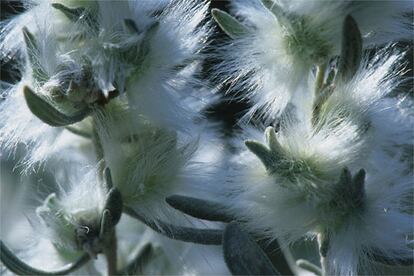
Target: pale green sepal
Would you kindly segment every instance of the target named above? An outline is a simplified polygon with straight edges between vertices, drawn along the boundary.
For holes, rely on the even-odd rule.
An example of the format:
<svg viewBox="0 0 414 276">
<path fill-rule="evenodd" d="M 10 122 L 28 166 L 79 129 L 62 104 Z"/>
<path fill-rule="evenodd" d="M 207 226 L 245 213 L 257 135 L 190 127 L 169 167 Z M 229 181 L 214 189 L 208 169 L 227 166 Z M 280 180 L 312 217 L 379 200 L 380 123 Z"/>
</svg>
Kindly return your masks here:
<svg viewBox="0 0 414 276">
<path fill-rule="evenodd" d="M 107 190 L 110 191 L 113 187 L 113 185 L 111 173 L 109 168 L 107 167 L 106 167 L 103 172 L 104 174 L 104 183 Z"/>
<path fill-rule="evenodd" d="M 322 270 L 317 266 L 308 261 L 303 259 L 300 259 L 296 261 L 297 266 L 314 274 L 318 276 L 322 276 Z"/>
<path fill-rule="evenodd" d="M 280 144 L 277 139 L 276 133 L 273 127 L 267 127 L 265 131 L 265 136 L 271 152 L 277 155 L 277 153 L 279 153 L 283 150 Z"/>
<path fill-rule="evenodd" d="M 345 19 L 343 24 L 342 45 L 339 63 L 338 70 L 338 75 L 343 81 L 347 81 L 353 77 L 357 71 L 360 65 L 362 56 L 362 39 L 360 31 L 356 22 L 352 16 L 348 15 Z"/>
<path fill-rule="evenodd" d="M 229 36 L 234 39 L 234 38 L 239 37 L 245 35 L 249 32 L 248 28 L 245 26 L 235 18 L 233 17 L 229 14 L 221 10 L 217 9 L 212 9 L 212 15 L 214 19 L 223 31 Z"/>
<path fill-rule="evenodd" d="M 119 221 L 121 217 L 123 209 L 123 203 L 122 196 L 119 190 L 115 187 L 111 188 L 107 195 L 104 210 L 109 210 L 110 214 L 112 218 L 112 226 L 115 226 Z"/>
<path fill-rule="evenodd" d="M 27 51 L 28 59 L 30 63 L 32 70 L 33 78 L 40 84 L 41 84 L 45 83 L 48 79 L 49 78 L 40 61 L 39 60 L 39 56 L 40 54 L 37 41 L 33 34 L 25 27 L 23 27 L 22 30 L 25 43 Z"/>
<path fill-rule="evenodd" d="M 266 254 L 249 234 L 236 222 L 231 222 L 225 227 L 223 238 L 223 253 L 225 261 L 230 271 L 234 275 L 281 275 L 274 266 Z"/>
<path fill-rule="evenodd" d="M 66 265 L 61 268 L 55 270 L 47 271 L 42 270 L 34 268 L 27 264 L 21 260 L 0 240 L 0 259 L 4 266 L 14 273 L 18 275 L 66 275 L 75 271 L 81 267 L 85 264 L 90 260 L 89 256 L 86 254 L 84 255 L 74 262 Z"/>
<path fill-rule="evenodd" d="M 60 11 L 70 20 L 74 22 L 78 22 L 77 21 L 82 19 L 87 13 L 86 9 L 84 8 L 78 7 L 80 8 L 70 8 L 62 4 L 58 3 L 52 3 L 51 6 L 56 9 Z"/>
<path fill-rule="evenodd" d="M 57 109 L 47 100 L 41 96 L 37 95 L 34 91 L 27 86 L 26 85 L 23 89 L 24 96 L 27 104 L 32 113 L 45 123 L 51 126 L 58 127 L 65 126 L 76 123 L 82 120 L 91 113 L 91 109 L 87 108 L 76 113 L 75 114 L 67 115 L 63 113 Z"/>
<path fill-rule="evenodd" d="M 272 169 L 272 168 L 274 164 L 274 160 L 271 151 L 264 145 L 259 142 L 251 140 L 247 140 L 246 142 L 245 140 L 245 144 L 249 150 L 257 156 L 262 162 L 266 168 L 267 169 Z"/>
<path fill-rule="evenodd" d="M 362 206 L 364 202 L 365 198 L 365 177 L 366 173 L 364 169 L 362 169 L 357 173 L 356 173 L 352 179 L 351 192 L 354 201 L 357 206 Z"/>
<path fill-rule="evenodd" d="M 289 28 L 290 30 L 292 27 L 292 25 L 290 21 L 289 17 L 278 4 L 271 0 L 261 0 L 262 3 L 264 7 L 265 7 L 272 12 L 280 23 L 281 24 L 285 27 Z"/>
<path fill-rule="evenodd" d="M 102 214 L 99 237 L 102 239 L 105 238 L 106 234 L 112 231 L 113 229 L 113 217 L 111 216 L 111 212 L 107 209 L 105 209 Z"/>
<path fill-rule="evenodd" d="M 138 34 L 139 32 L 139 30 L 134 20 L 132 19 L 124 19 L 123 24 L 124 28 L 128 33 L 133 34 Z"/>
<path fill-rule="evenodd" d="M 269 10 L 279 19 L 281 16 L 286 17 L 281 7 L 273 1 L 271 0 L 261 0 L 262 4 Z"/>
</svg>

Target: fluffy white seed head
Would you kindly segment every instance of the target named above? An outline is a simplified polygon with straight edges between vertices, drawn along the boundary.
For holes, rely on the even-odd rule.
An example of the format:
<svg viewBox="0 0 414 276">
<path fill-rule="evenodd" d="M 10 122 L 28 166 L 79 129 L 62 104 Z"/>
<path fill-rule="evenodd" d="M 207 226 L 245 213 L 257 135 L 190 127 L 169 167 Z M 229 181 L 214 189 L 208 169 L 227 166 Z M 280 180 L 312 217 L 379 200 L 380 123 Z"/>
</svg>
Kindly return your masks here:
<svg viewBox="0 0 414 276">
<path fill-rule="evenodd" d="M 413 193 L 411 177 L 407 172 L 407 164 L 401 157 L 406 150 L 402 145 L 411 144 L 412 134 L 409 130 L 413 120 L 400 112 L 395 100 L 388 98 L 388 94 L 396 88 L 400 82 L 401 67 L 397 66 L 402 55 L 388 50 L 382 52 L 370 63 L 364 62 L 360 69 L 352 79 L 346 82 L 337 82 L 332 93 L 321 108 L 319 119 L 314 123 L 312 106 L 305 102 L 296 110 L 291 110 L 289 116 L 284 118 L 277 133 L 272 129 L 266 129 L 266 142 L 246 142 L 249 150 L 236 157 L 235 166 L 230 179 L 236 186 L 231 204 L 236 213 L 248 221 L 247 225 L 253 230 L 268 233 L 269 237 L 285 239 L 293 242 L 304 236 L 328 232 L 332 250 L 328 257 L 332 262 L 332 271 L 338 274 L 353 275 L 366 268 L 375 255 L 380 255 L 393 259 L 405 259 L 413 252 L 408 245 L 412 219 L 410 199 Z M 398 226 L 391 230 L 386 225 L 391 222 Z M 363 237 L 355 240 L 354 236 Z"/>
<path fill-rule="evenodd" d="M 304 96 L 297 94 L 297 87 L 307 84 L 309 69 L 314 65 L 326 63 L 340 52 L 342 37 L 342 27 L 345 17 L 349 14 L 354 17 L 361 31 L 365 47 L 372 47 L 409 38 L 412 31 L 412 25 L 405 14 L 412 10 L 412 5 L 407 1 L 315 1 L 274 1 L 272 12 L 259 1 L 234 1 L 233 12 L 248 29 L 246 34 L 238 36 L 225 45 L 218 49 L 219 56 L 225 61 L 217 67 L 217 74 L 222 80 L 224 74 L 226 82 L 231 84 L 233 90 L 239 93 L 240 97 L 246 98 L 253 103 L 253 108 L 246 116 L 247 120 L 255 114 L 259 114 L 269 121 L 280 115 L 290 101 L 295 104 L 295 98 Z"/>
<path fill-rule="evenodd" d="M 93 250 L 90 246 L 98 246 L 98 240 L 101 224 L 102 214 L 105 206 L 106 194 L 107 192 L 100 183 L 96 181 L 96 175 L 93 170 L 83 178 L 81 182 L 67 186 L 63 186 L 58 196 L 53 192 L 45 200 L 42 206 L 36 209 L 37 216 L 42 220 L 42 224 L 44 228 L 44 234 L 49 238 L 51 242 L 63 255 L 68 254 L 76 254 L 76 252 L 88 252 Z"/>
</svg>

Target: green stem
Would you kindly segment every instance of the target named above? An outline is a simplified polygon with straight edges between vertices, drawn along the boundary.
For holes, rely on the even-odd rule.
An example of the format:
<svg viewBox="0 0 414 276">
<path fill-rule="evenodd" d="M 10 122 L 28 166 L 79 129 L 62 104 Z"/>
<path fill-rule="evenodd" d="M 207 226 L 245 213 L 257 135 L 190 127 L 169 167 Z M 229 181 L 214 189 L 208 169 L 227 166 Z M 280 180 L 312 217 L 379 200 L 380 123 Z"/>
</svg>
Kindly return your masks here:
<svg viewBox="0 0 414 276">
<path fill-rule="evenodd" d="M 109 235 L 107 243 L 105 247 L 104 252 L 107 264 L 107 270 L 108 276 L 115 275 L 117 275 L 117 240 L 115 232 L 115 228 Z"/>
<path fill-rule="evenodd" d="M 319 246 L 320 260 L 322 271 L 322 276 L 325 276 L 330 275 L 328 259 L 327 258 L 327 253 L 329 245 L 329 239 L 326 233 L 319 233 L 317 237 L 317 239 Z"/>
</svg>

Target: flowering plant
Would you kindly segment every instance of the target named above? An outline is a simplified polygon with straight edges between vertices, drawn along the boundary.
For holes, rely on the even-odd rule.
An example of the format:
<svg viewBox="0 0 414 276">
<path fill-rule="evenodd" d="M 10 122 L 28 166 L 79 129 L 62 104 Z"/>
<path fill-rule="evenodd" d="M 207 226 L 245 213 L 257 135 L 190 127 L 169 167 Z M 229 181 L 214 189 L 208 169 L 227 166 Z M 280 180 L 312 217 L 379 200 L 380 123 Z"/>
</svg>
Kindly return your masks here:
<svg viewBox="0 0 414 276">
<path fill-rule="evenodd" d="M 10 194 L 13 209 L 27 213 L 25 219 L 11 218 L 2 237 L 0 257 L 5 271 L 23 275 L 76 274 L 202 274 L 275 275 L 284 274 L 351 275 L 383 273 L 381 264 L 396 267 L 413 265 L 413 132 L 412 95 L 405 94 L 407 53 L 395 43 L 410 40 L 413 29 L 410 1 L 232 0 L 229 12 L 212 8 L 210 17 L 208 2 L 187 0 L 121 1 L 36 0 L 24 2 L 26 10 L 1 24 L 1 56 L 16 63 L 22 77 L 15 83 L 2 83 L 4 99 L 0 103 L 0 152 L 15 157 L 24 175 L 51 174 L 53 179 L 41 194 L 31 187 Z M 221 126 L 211 122 L 206 115 L 218 101 L 220 88 L 234 99 L 248 102 L 249 106 L 231 135 L 222 135 Z M 318 250 L 300 258 L 294 247 L 298 244 L 312 245 L 316 239 Z M 38 197 L 36 209 L 28 203 L 36 192 Z M 30 250 L 23 251 L 22 236 L 30 242 Z M 226 36 L 217 42 L 212 38 L 221 30 Z M 212 60 L 217 62 L 206 75 L 206 64 Z M 319 264 L 313 264 L 315 255 L 319 256 Z M 220 82 L 216 88 L 210 84 Z"/>
</svg>

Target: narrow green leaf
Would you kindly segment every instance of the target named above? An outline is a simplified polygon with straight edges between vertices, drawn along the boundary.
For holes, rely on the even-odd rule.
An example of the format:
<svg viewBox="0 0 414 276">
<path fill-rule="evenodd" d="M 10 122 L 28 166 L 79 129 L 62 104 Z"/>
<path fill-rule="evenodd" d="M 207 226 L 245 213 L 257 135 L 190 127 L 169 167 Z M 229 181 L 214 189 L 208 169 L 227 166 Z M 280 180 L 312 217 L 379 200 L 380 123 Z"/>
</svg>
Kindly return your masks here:
<svg viewBox="0 0 414 276">
<path fill-rule="evenodd" d="M 87 14 L 87 10 L 86 9 L 81 7 L 77 8 L 70 8 L 62 4 L 58 3 L 52 3 L 51 6 L 56 9 L 60 11 L 69 19 L 74 22 L 76 22 L 81 19 Z"/>
<path fill-rule="evenodd" d="M 28 59 L 30 63 L 32 70 L 33 78 L 41 84 L 45 83 L 48 79 L 48 75 L 44 69 L 39 59 L 40 54 L 39 47 L 39 46 L 33 34 L 25 27 L 23 27 L 22 30 L 25 43 L 27 51 Z"/>
<path fill-rule="evenodd" d="M 109 168 L 107 166 L 104 170 L 104 177 L 105 185 L 108 191 L 110 191 L 113 187 L 113 185 L 111 173 Z"/>
<path fill-rule="evenodd" d="M 265 131 L 265 135 L 271 152 L 277 154 L 277 153 L 281 154 L 282 150 L 283 150 L 280 144 L 277 139 L 276 133 L 273 127 L 267 127 Z"/>
<path fill-rule="evenodd" d="M 408 258 L 396 258 L 392 259 L 385 256 L 383 254 L 377 253 L 378 254 L 369 255 L 370 259 L 376 262 L 387 265 L 400 266 L 410 266 L 414 265 L 414 257 Z"/>
<path fill-rule="evenodd" d="M 286 27 L 291 28 L 292 26 L 291 21 L 290 23 L 289 16 L 283 10 L 275 1 L 271 0 L 261 0 L 262 3 L 264 7 L 265 7 L 272 12 L 280 23 L 281 24 Z"/>
<path fill-rule="evenodd" d="M 247 140 L 246 142 L 245 140 L 245 144 L 249 150 L 257 156 L 268 170 L 272 169 L 274 162 L 272 154 L 270 150 L 264 145 L 259 142 L 251 140 Z"/>
<path fill-rule="evenodd" d="M 297 266 L 312 273 L 313 273 L 318 276 L 322 276 L 322 270 L 317 266 L 308 261 L 303 259 L 300 259 L 296 261 Z"/>
<path fill-rule="evenodd" d="M 132 19 L 124 19 L 123 23 L 124 29 L 128 32 L 132 34 L 138 34 L 139 32 L 139 30 L 134 20 Z"/>
<path fill-rule="evenodd" d="M 170 205 L 176 209 L 196 218 L 213 221 L 229 222 L 234 220 L 234 218 L 226 212 L 226 207 L 219 203 L 200 199 L 184 196 L 177 195 L 173 195 L 166 198 L 166 202 Z"/>
<path fill-rule="evenodd" d="M 330 70 L 327 77 L 326 82 L 325 86 L 326 85 L 327 86 L 331 85 L 334 81 L 336 74 L 336 73 L 335 69 L 330 69 Z"/>
<path fill-rule="evenodd" d="M 108 192 L 107 196 L 104 209 L 109 210 L 110 214 L 112 218 L 112 226 L 115 226 L 119 221 L 121 217 L 123 209 L 123 203 L 122 196 L 119 190 L 115 187 L 114 187 Z"/>
<path fill-rule="evenodd" d="M 113 218 L 110 211 L 107 209 L 105 209 L 102 214 L 99 237 L 102 239 L 106 236 L 105 235 L 113 230 Z"/>
<path fill-rule="evenodd" d="M 214 19 L 223 31 L 229 36 L 234 39 L 235 38 L 241 36 L 246 35 L 249 31 L 246 26 L 245 26 L 235 18 L 233 17 L 229 14 L 225 12 L 218 9 L 212 9 L 212 15 Z"/>
<path fill-rule="evenodd" d="M 278 19 L 281 15 L 285 14 L 284 13 L 281 7 L 272 0 L 261 0 L 262 4 L 274 14 Z"/>
<path fill-rule="evenodd" d="M 364 169 L 362 169 L 357 173 L 356 173 L 352 179 L 352 184 L 351 189 L 352 187 L 352 194 L 354 195 L 354 199 L 353 199 L 356 203 L 357 205 L 362 206 L 363 203 L 365 198 L 365 176 L 366 174 Z"/>
<path fill-rule="evenodd" d="M 154 255 L 155 254 L 153 246 L 149 243 L 147 243 L 138 253 L 134 259 L 129 263 L 128 263 L 126 267 L 117 273 L 117 275 L 142 275 L 143 273 L 143 269 L 148 263 Z"/>
<path fill-rule="evenodd" d="M 241 226 L 237 223 L 233 222 L 228 224 L 224 231 L 223 240 L 223 252 L 225 261 L 230 271 L 234 275 L 281 275 L 272 264 L 266 254 L 247 232 L 241 228 Z"/>
<path fill-rule="evenodd" d="M 85 264 L 90 260 L 89 256 L 86 254 L 81 257 L 76 261 L 61 268 L 56 270 L 50 271 L 46 271 L 34 268 L 28 265 L 24 262 L 19 259 L 1 240 L 0 243 L 0 259 L 4 266 L 8 268 L 12 272 L 18 275 L 65 275 L 74 272 Z"/>
<path fill-rule="evenodd" d="M 209 245 L 219 245 L 222 243 L 222 239 L 223 231 L 220 229 L 199 229 L 195 228 L 178 226 L 166 223 L 159 220 L 150 221 L 143 216 L 139 214 L 132 209 L 124 205 L 124 212 L 128 215 L 140 221 L 159 233 L 173 239 L 180 240 L 186 242 Z"/>
<path fill-rule="evenodd" d="M 360 65 L 362 56 L 362 39 L 360 31 L 356 22 L 352 16 L 348 15 L 345 19 L 343 24 L 342 45 L 338 69 L 338 74 L 342 80 L 346 81 L 350 79 L 354 76 L 358 69 Z"/>
<path fill-rule="evenodd" d="M 28 106 L 32 113 L 45 123 L 55 127 L 66 126 L 80 121 L 84 119 L 91 111 L 89 108 L 82 110 L 75 114 L 67 115 L 58 110 L 50 103 L 45 99 L 37 94 L 27 86 L 23 87 L 23 92 Z"/>
</svg>

